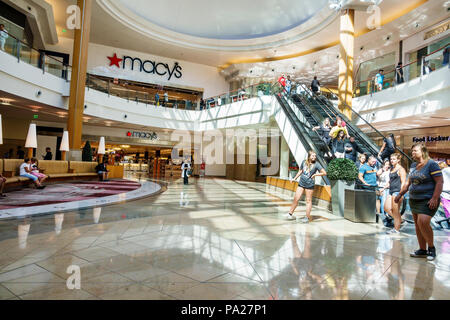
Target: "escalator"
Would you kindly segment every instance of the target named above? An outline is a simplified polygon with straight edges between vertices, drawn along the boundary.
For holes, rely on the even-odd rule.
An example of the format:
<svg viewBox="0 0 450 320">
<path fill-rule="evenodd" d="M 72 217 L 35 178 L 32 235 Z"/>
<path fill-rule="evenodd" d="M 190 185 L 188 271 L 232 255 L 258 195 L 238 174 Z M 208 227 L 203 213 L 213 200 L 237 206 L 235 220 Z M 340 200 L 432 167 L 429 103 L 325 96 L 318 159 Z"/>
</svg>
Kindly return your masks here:
<svg viewBox="0 0 450 320">
<path fill-rule="evenodd" d="M 313 120 L 307 118 L 301 113 L 292 108 L 292 107 L 286 98 L 280 94 L 275 95 L 280 106 L 292 126 L 292 127 L 295 132 L 297 137 L 307 152 L 311 150 L 315 152 L 317 156 L 317 160 L 323 168 L 327 167 L 327 159 L 324 158 L 324 151 L 329 151 L 328 146 L 323 142 L 321 138 L 316 132 L 312 130 L 313 126 L 311 122 Z M 322 177 L 323 180 L 328 186 L 330 183 L 327 177 Z"/>
<path fill-rule="evenodd" d="M 297 106 L 302 109 L 309 109 L 309 112 L 316 113 L 320 123 L 327 117 L 329 118 L 332 124 L 336 120 L 336 116 L 340 116 L 346 123 L 346 125 L 349 135 L 354 137 L 357 143 L 363 151 L 365 153 L 369 155 L 374 155 L 381 164 L 382 159 L 378 157 L 379 150 L 380 148 L 358 127 L 351 123 L 349 119 L 335 108 L 333 104 L 329 100 L 322 96 L 315 96 L 312 92 L 302 84 L 305 95 L 294 95 L 292 99 Z"/>
</svg>

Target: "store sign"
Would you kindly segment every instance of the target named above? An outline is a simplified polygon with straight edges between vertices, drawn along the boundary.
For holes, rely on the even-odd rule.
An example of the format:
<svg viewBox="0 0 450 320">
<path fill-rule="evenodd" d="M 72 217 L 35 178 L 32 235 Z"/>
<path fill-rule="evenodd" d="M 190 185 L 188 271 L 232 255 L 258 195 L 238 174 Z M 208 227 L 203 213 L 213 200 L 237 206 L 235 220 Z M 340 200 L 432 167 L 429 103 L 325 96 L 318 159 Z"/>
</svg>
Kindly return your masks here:
<svg viewBox="0 0 450 320">
<path fill-rule="evenodd" d="M 425 35 L 424 40 L 426 40 L 430 38 L 445 32 L 450 29 L 450 22 L 447 22 L 435 28 L 430 31 L 426 32 Z"/>
<path fill-rule="evenodd" d="M 136 138 L 145 139 L 156 140 L 158 139 L 158 135 L 154 132 L 144 132 L 132 131 L 128 131 L 126 135 L 131 138 Z"/>
<path fill-rule="evenodd" d="M 177 78 L 182 78 L 182 67 L 176 62 L 170 68 L 169 64 L 165 63 L 148 60 L 143 61 L 139 58 L 135 58 L 128 56 L 123 56 L 122 60 L 119 56 L 118 58 L 116 53 L 111 57 L 107 57 L 110 61 L 109 66 L 115 66 L 120 69 L 120 68 L 124 69 L 128 68 L 132 71 L 136 70 L 140 72 L 144 72 L 150 74 L 156 74 L 160 76 L 166 76 L 170 81 L 173 76 Z"/>
<path fill-rule="evenodd" d="M 422 143 L 433 142 L 450 141 L 450 136 L 428 136 L 426 137 L 413 137 L 413 143 Z"/>
</svg>

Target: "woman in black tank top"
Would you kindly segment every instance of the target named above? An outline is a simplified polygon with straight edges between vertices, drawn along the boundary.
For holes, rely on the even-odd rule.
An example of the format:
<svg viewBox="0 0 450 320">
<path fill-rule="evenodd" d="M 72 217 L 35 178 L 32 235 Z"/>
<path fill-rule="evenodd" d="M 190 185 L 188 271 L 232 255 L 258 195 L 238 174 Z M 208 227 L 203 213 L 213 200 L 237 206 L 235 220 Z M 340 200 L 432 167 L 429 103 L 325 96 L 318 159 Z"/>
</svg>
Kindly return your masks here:
<svg viewBox="0 0 450 320">
<path fill-rule="evenodd" d="M 401 166 L 400 162 L 402 157 L 399 153 L 395 153 L 390 156 L 390 160 L 392 168 L 390 172 L 389 179 L 390 177 L 389 188 L 390 198 L 386 202 L 390 201 L 391 205 L 391 208 L 387 208 L 385 205 L 385 210 L 394 220 L 394 228 L 387 233 L 394 234 L 398 234 L 401 226 L 402 221 L 400 211 L 400 207 L 403 201 L 403 196 L 397 204 L 394 200 L 399 193 L 404 184 L 406 184 L 406 170 Z"/>
<path fill-rule="evenodd" d="M 391 171 L 390 175 L 389 176 L 390 184 L 390 188 L 389 192 L 391 196 L 395 193 L 399 193 L 401 189 L 401 178 L 399 174 L 398 170 L 396 171 Z"/>
</svg>

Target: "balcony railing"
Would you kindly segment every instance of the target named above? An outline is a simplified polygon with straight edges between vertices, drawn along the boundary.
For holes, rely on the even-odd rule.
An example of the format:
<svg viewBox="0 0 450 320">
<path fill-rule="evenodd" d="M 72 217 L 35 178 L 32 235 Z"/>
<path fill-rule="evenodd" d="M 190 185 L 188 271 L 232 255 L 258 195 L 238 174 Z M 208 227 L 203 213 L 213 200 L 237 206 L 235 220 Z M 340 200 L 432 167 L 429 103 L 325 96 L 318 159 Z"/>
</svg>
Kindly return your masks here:
<svg viewBox="0 0 450 320">
<path fill-rule="evenodd" d="M 444 65 L 444 52 L 450 45 L 448 42 L 446 45 L 421 58 L 420 60 L 416 60 L 405 65 L 401 68 L 388 71 L 383 73 L 384 78 L 381 90 L 377 85 L 374 77 L 369 79 L 363 80 L 356 83 L 354 95 L 356 97 L 372 94 L 403 83 L 403 82 L 397 83 L 397 72 L 402 71 L 404 83 L 422 76 L 426 73 L 425 69 L 426 63 L 434 71 L 444 67 L 448 67 L 448 62 Z"/>
</svg>

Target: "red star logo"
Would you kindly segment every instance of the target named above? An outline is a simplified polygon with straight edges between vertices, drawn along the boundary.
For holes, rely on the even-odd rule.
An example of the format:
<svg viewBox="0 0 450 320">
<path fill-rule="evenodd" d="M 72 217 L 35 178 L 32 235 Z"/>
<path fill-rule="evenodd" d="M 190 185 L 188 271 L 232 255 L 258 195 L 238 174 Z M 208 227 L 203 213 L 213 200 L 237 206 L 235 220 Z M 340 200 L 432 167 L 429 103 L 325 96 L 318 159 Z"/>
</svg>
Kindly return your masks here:
<svg viewBox="0 0 450 320">
<path fill-rule="evenodd" d="M 108 66 L 112 66 L 114 65 L 118 67 L 119 69 L 120 67 L 119 63 L 124 59 L 122 59 L 118 58 L 116 52 L 113 57 L 108 57 L 109 61 L 110 59 L 110 65 Z"/>
<path fill-rule="evenodd" d="M 131 137 L 132 133 L 131 135 L 131 132 L 127 132 L 127 136 L 130 137 Z"/>
</svg>

